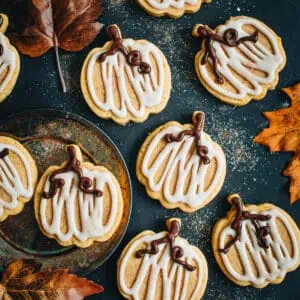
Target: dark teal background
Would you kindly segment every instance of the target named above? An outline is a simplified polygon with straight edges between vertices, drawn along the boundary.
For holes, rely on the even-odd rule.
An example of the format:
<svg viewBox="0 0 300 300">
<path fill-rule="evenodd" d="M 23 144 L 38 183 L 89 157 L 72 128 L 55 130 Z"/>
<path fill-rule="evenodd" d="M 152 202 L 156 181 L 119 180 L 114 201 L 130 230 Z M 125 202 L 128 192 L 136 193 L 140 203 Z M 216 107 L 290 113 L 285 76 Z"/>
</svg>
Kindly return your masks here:
<svg viewBox="0 0 300 300">
<path fill-rule="evenodd" d="M 280 174 L 292 156 L 287 153 L 270 153 L 262 146 L 253 143 L 252 138 L 269 124 L 260 113 L 289 106 L 289 99 L 279 90 L 283 87 L 292 85 L 300 79 L 300 63 L 299 59 L 300 37 L 300 2 L 296 0 L 215 0 L 210 4 L 204 5 L 198 13 L 185 16 L 177 20 L 148 16 L 134 1 L 120 0 L 105 0 L 104 14 L 99 20 L 106 25 L 116 23 L 120 26 L 124 37 L 145 38 L 159 46 L 166 56 L 171 66 L 173 90 L 168 104 L 164 111 L 151 117 L 142 124 L 132 124 L 122 127 L 112 122 L 99 119 L 89 109 L 82 97 L 79 80 L 82 63 L 88 52 L 94 47 L 103 45 L 108 39 L 104 29 L 87 49 L 78 53 L 61 53 L 62 69 L 67 80 L 68 90 L 67 94 L 62 94 L 55 67 L 54 54 L 52 50 L 42 57 L 33 59 L 21 55 L 21 72 L 14 91 L 0 107 L 0 116 L 1 120 L 12 114 L 38 108 L 54 108 L 80 115 L 91 121 L 107 133 L 119 148 L 124 157 L 130 171 L 133 188 L 133 204 L 132 217 L 126 235 L 120 246 L 111 258 L 101 267 L 87 277 L 105 286 L 105 293 L 91 299 L 121 299 L 117 290 L 116 273 L 116 261 L 125 245 L 138 233 L 146 229 L 163 230 L 166 217 L 176 216 L 182 218 L 183 222 L 182 236 L 201 249 L 207 258 L 209 269 L 209 280 L 204 299 L 300 299 L 300 270 L 288 274 L 282 285 L 270 285 L 262 290 L 255 289 L 251 287 L 243 288 L 236 286 L 225 277 L 218 267 L 213 257 L 210 242 L 210 236 L 213 225 L 219 218 L 224 216 L 230 208 L 226 200 L 226 194 L 234 192 L 239 192 L 247 203 L 271 202 L 286 210 L 300 225 L 300 201 L 290 206 L 288 196 L 289 180 Z M 176 210 L 166 210 L 158 202 L 147 197 L 144 187 L 138 183 L 135 174 L 135 163 L 138 151 L 148 133 L 160 125 L 173 119 L 186 124 L 191 121 L 192 113 L 196 110 L 203 110 L 206 114 L 205 131 L 221 144 L 226 154 L 228 170 L 225 183 L 221 191 L 214 201 L 196 213 L 188 215 Z M 221 103 L 203 89 L 196 76 L 194 69 L 194 57 L 200 46 L 199 42 L 191 37 L 191 30 L 195 23 L 207 24 L 213 28 L 227 20 L 230 16 L 245 15 L 254 17 L 263 21 L 282 37 L 287 56 L 287 65 L 280 75 L 280 80 L 276 90 L 269 92 L 263 101 L 250 103 L 246 106 L 238 108 Z M 0 11 L 11 15 L 12 0 L 0 0 Z"/>
</svg>

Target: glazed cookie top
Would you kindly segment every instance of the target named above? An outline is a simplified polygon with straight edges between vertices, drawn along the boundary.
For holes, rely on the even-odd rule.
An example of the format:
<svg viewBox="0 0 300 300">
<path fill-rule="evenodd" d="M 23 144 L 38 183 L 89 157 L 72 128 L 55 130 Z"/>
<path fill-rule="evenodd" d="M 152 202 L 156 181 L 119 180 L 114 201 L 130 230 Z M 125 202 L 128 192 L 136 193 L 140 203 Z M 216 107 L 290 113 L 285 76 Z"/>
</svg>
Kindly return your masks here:
<svg viewBox="0 0 300 300">
<path fill-rule="evenodd" d="M 200 299 L 204 292 L 207 281 L 207 266 L 205 258 L 199 249 L 191 245 L 185 240 L 179 237 L 181 224 L 179 219 L 169 219 L 167 222 L 169 232 L 165 232 L 155 233 L 151 231 L 145 231 L 140 234 L 130 242 L 123 252 L 118 264 L 118 278 L 120 290 L 125 297 L 129 299 L 185 299 Z M 131 279 L 132 273 L 135 273 Z M 146 277 L 150 279 L 145 281 Z M 132 281 L 129 285 L 129 280 Z"/>
<path fill-rule="evenodd" d="M 202 207 L 214 197 L 221 187 L 226 173 L 226 163 L 224 154 L 219 145 L 212 141 L 210 137 L 203 131 L 205 116 L 203 112 L 195 112 L 193 118 L 194 125 L 182 125 L 176 122 L 170 122 L 160 127 L 149 136 L 144 143 L 139 153 L 137 164 L 137 172 L 139 180 L 146 185 L 148 194 L 153 198 L 162 200 L 162 204 L 168 208 L 172 208 L 179 207 L 185 211 L 189 212 L 194 211 Z"/>
<path fill-rule="evenodd" d="M 155 0 L 144 0 L 148 3 L 154 8 L 161 10 L 171 7 L 178 9 L 183 9 L 186 4 L 191 5 L 195 5 L 200 2 L 205 2 L 201 0 L 161 0 L 163 1 Z"/>
<path fill-rule="evenodd" d="M 165 106 L 169 98 L 171 86 L 171 78 L 169 66 L 162 52 L 153 44 L 145 40 L 123 39 L 119 28 L 115 25 L 110 25 L 107 30 L 109 36 L 111 37 L 112 41 L 105 44 L 103 48 L 94 49 L 88 56 L 85 62 L 82 70 L 81 81 L 82 90 L 85 98 L 91 109 L 99 116 L 105 118 L 111 118 L 118 123 L 123 125 L 130 121 L 141 122 L 145 120 L 150 113 L 156 113 L 161 111 Z"/>
<path fill-rule="evenodd" d="M 194 36 L 204 39 L 201 49 L 196 58 L 195 64 L 198 75 L 202 83 L 215 95 L 222 100 L 237 105 L 244 105 L 252 99 L 260 99 L 264 97 L 268 89 L 273 89 L 276 85 L 278 81 L 278 73 L 284 67 L 286 59 L 284 50 L 282 46 L 280 38 L 268 27 L 260 21 L 249 17 L 242 16 L 232 18 L 223 25 L 218 26 L 215 31 L 203 25 L 195 25 L 193 32 Z"/>
<path fill-rule="evenodd" d="M 238 195 L 231 195 L 229 200 L 233 207 L 226 218 L 218 222 L 213 233 L 217 235 L 213 240 L 214 252 L 221 261 L 226 273 L 236 282 L 241 285 L 246 285 L 250 284 L 259 287 L 263 287 L 270 283 L 278 283 L 282 281 L 286 273 L 297 268 L 300 262 L 300 234 L 297 226 L 288 214 L 274 205 L 268 204 L 245 206 Z M 242 267 L 242 273 L 240 269 L 239 263 Z"/>
<path fill-rule="evenodd" d="M 18 55 L 16 51 L 10 43 L 8 39 L 4 34 L 7 28 L 8 24 L 8 19 L 6 15 L 0 13 L 0 103 L 7 95 L 7 89 L 13 78 L 14 74 L 16 68 Z"/>
<path fill-rule="evenodd" d="M 200 8 L 202 3 L 208 3 L 212 0 L 136 0 L 146 11 L 152 15 L 157 16 L 162 16 L 166 15 L 175 18 L 179 18 L 185 13 L 192 13 L 197 12 Z"/>
<path fill-rule="evenodd" d="M 96 166 L 87 162 L 83 162 L 81 152 L 79 147 L 74 145 L 69 145 L 67 149 L 69 156 L 69 160 L 60 167 L 56 166 L 50 167 L 43 175 L 37 187 L 35 198 L 35 211 L 38 222 L 42 230 L 47 236 L 56 238 L 63 245 L 68 245 L 75 244 L 80 247 L 87 247 L 94 241 L 105 241 L 114 233 L 120 222 L 123 210 L 123 202 L 120 187 L 112 173 L 102 166 Z"/>
<path fill-rule="evenodd" d="M 23 203 L 28 201 L 32 198 L 37 179 L 37 169 L 34 161 L 26 148 L 16 140 L 8 137 L 0 136 L 0 222 L 7 218 L 6 217 L 20 212 L 23 207 Z"/>
</svg>

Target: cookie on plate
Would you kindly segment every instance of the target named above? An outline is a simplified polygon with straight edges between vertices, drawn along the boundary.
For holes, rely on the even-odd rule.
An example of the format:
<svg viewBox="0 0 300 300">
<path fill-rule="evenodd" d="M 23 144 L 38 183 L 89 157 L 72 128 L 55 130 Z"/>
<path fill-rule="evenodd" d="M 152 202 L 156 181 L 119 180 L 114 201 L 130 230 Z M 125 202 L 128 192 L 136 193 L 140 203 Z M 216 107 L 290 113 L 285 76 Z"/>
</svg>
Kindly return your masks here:
<svg viewBox="0 0 300 300">
<path fill-rule="evenodd" d="M 35 162 L 26 148 L 16 140 L 12 138 L 4 136 L 0 136 L 0 222 L 5 220 L 8 216 L 17 214 L 21 212 L 26 202 L 30 201 L 34 193 L 34 190 L 37 182 L 38 172 Z"/>
<path fill-rule="evenodd" d="M 145 11 L 151 15 L 159 17 L 164 16 L 168 16 L 173 18 L 177 18 L 181 17 L 184 13 L 194 13 L 198 11 L 203 3 L 210 3 L 212 0 L 136 0 L 139 4 Z"/>
<path fill-rule="evenodd" d="M 275 88 L 278 82 L 279 77 L 279 73 L 284 67 L 286 63 L 286 55 L 281 40 L 273 30 L 259 20 L 244 16 L 233 17 L 223 25 L 218 26 L 215 30 L 211 30 L 208 26 L 202 25 L 195 25 L 193 31 L 194 36 L 203 39 L 201 50 L 197 54 L 195 60 L 195 66 L 198 77 L 201 82 L 208 91 L 222 101 L 231 104 L 239 106 L 245 105 L 252 100 L 259 100 L 265 97 L 267 91 Z"/>
<path fill-rule="evenodd" d="M 50 238 L 56 239 L 58 243 L 64 246 L 75 245 L 82 248 L 90 246 L 94 241 L 102 242 L 108 240 L 113 234 L 119 226 L 122 216 L 124 205 L 120 186 L 117 180 L 111 172 L 102 166 L 97 166 L 89 162 L 83 162 L 80 148 L 75 145 L 69 145 L 67 148 L 69 160 L 60 166 L 52 166 L 47 169 L 42 176 L 38 184 L 35 195 L 34 204 L 36 218 L 41 231 Z"/>
<path fill-rule="evenodd" d="M 193 115 L 193 124 L 188 124 L 182 125 L 177 122 L 169 122 L 159 127 L 147 137 L 140 150 L 137 158 L 136 171 L 138 179 L 146 188 L 148 194 L 151 198 L 159 200 L 163 206 L 169 209 L 177 207 L 186 212 L 193 212 L 201 208 L 213 200 L 222 187 L 226 173 L 226 162 L 224 153 L 220 146 L 211 139 L 209 135 L 204 132 L 204 122 L 205 116 L 203 112 L 196 111 Z"/>
<path fill-rule="evenodd" d="M 257 288 L 262 288 L 266 286 L 270 283 L 275 284 L 282 282 L 287 273 L 298 268 L 300 263 L 300 234 L 299 229 L 294 221 L 285 211 L 274 205 L 268 203 L 259 205 L 244 205 L 239 195 L 235 194 L 229 196 L 228 199 L 232 207 L 227 216 L 217 222 L 213 230 L 212 237 L 212 245 L 214 254 L 218 264 L 226 276 L 235 283 L 242 286 L 252 285 Z"/>
<path fill-rule="evenodd" d="M 171 300 L 180 299 L 184 300 L 193 299 L 199 299 L 204 295 L 208 277 L 208 271 L 206 259 L 200 250 L 196 247 L 191 245 L 184 239 L 179 236 L 181 225 L 180 219 L 171 218 L 167 220 L 168 232 L 164 231 L 158 233 L 148 230 L 139 234 L 132 240 L 129 243 L 123 251 L 118 261 L 117 274 L 120 293 L 127 299 L 141 300 L 145 299 L 150 300 L 167 299 Z"/>
<path fill-rule="evenodd" d="M 93 112 L 100 117 L 105 119 L 109 118 L 122 125 L 126 125 L 129 121 L 138 122 L 143 122 L 148 118 L 149 114 L 158 113 L 164 109 L 169 99 L 171 88 L 171 77 L 170 68 L 164 55 L 158 47 L 148 41 L 144 40 L 123 39 L 120 30 L 117 25 L 110 25 L 107 29 L 107 33 L 113 40 L 107 43 L 101 48 L 95 48 L 90 52 L 84 62 L 81 74 L 81 87 L 85 100 Z"/>
<path fill-rule="evenodd" d="M 20 69 L 20 58 L 18 52 L 15 47 L 11 45 L 9 39 L 4 35 L 6 30 L 8 26 L 8 19 L 6 15 L 0 13 L 0 103 L 4 101 L 6 97 L 10 95 L 14 87 L 18 77 Z"/>
</svg>

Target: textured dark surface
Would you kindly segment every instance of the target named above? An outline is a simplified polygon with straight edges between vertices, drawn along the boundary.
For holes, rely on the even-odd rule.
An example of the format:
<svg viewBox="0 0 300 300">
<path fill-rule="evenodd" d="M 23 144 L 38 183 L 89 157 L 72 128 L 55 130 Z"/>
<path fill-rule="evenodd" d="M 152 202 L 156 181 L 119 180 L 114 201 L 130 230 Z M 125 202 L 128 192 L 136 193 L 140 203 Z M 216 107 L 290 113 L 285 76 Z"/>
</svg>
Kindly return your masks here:
<svg viewBox="0 0 300 300">
<path fill-rule="evenodd" d="M 171 66 L 173 82 L 173 88 L 171 98 L 166 108 L 162 113 L 152 116 L 142 124 L 131 124 L 123 128 L 111 122 L 98 119 L 89 109 L 83 100 L 80 90 L 79 77 L 82 63 L 89 50 L 104 43 L 108 38 L 103 30 L 100 35 L 88 49 L 76 54 L 61 53 L 62 66 L 66 77 L 69 90 L 64 96 L 59 87 L 52 51 L 40 58 L 32 59 L 21 56 L 22 66 L 21 73 L 14 92 L 0 107 L 0 115 L 2 119 L 11 114 L 34 108 L 55 108 L 78 114 L 93 122 L 107 133 L 117 145 L 124 156 L 131 175 L 133 187 L 133 213 L 126 236 L 117 251 L 102 267 L 90 274 L 89 278 L 103 284 L 105 291 L 103 295 L 92 299 L 121 299 L 118 293 L 116 279 L 116 261 L 127 242 L 142 230 L 151 229 L 158 231 L 164 229 L 165 217 L 178 216 L 183 220 L 183 236 L 203 251 L 207 258 L 209 266 L 209 278 L 205 299 L 299 299 L 299 290 L 300 274 L 299 270 L 289 274 L 282 284 L 269 286 L 261 291 L 250 287 L 241 288 L 231 283 L 222 273 L 214 260 L 210 244 L 210 236 L 213 224 L 227 213 L 230 208 L 225 198 L 228 193 L 239 192 L 247 203 L 271 202 L 288 211 L 298 224 L 300 220 L 300 202 L 290 206 L 288 196 L 288 179 L 281 175 L 281 171 L 286 167 L 291 155 L 282 153 L 270 154 L 265 147 L 252 143 L 252 138 L 269 123 L 260 115 L 263 111 L 281 108 L 289 105 L 288 99 L 280 92 L 280 88 L 294 84 L 300 77 L 300 62 L 298 58 L 300 43 L 300 12 L 299 1 L 293 0 L 260 1 L 256 0 L 214 0 L 211 4 L 203 6 L 199 12 L 193 15 L 187 15 L 178 20 L 150 17 L 132 1 L 120 0 L 106 0 L 104 14 L 101 20 L 105 25 L 116 23 L 121 27 L 124 37 L 145 38 L 158 45 L 165 54 Z M 166 121 L 175 120 L 185 123 L 190 122 L 193 110 L 203 110 L 206 114 L 206 132 L 221 144 L 226 154 L 228 171 L 223 189 L 213 202 L 196 213 L 188 215 L 176 210 L 165 210 L 159 203 L 147 197 L 144 187 L 138 183 L 135 174 L 135 163 L 138 150 L 148 133 Z M 246 15 L 258 18 L 275 30 L 282 38 L 287 54 L 287 65 L 280 75 L 280 81 L 275 91 L 270 91 L 262 102 L 253 102 L 243 108 L 237 108 L 221 103 L 205 91 L 197 79 L 193 64 L 195 55 L 199 48 L 199 41 L 193 39 L 191 35 L 192 26 L 196 23 L 208 24 L 212 27 L 224 22 L 231 16 Z M 1 0 L 0 11 L 8 13 L 11 1 Z"/>
</svg>

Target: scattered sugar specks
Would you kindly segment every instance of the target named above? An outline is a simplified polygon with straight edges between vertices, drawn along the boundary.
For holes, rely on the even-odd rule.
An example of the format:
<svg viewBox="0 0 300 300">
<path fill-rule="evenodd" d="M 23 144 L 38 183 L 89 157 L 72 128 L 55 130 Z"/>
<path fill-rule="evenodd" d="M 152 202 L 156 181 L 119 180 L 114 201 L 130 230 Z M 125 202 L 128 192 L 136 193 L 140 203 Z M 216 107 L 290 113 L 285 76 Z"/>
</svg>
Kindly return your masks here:
<svg viewBox="0 0 300 300">
<path fill-rule="evenodd" d="M 222 9 L 223 12 L 227 14 L 235 15 L 237 11 L 238 12 L 241 12 L 246 13 L 250 12 L 254 7 L 255 9 L 255 1 L 253 0 L 243 0 L 236 2 L 238 1 L 232 0 L 225 1 L 219 0 L 218 0 L 214 2 L 214 4 L 218 9 Z"/>
<path fill-rule="evenodd" d="M 170 100 L 164 111 L 157 115 L 153 115 L 143 124 L 130 124 L 122 128 L 110 121 L 104 121 L 91 114 L 82 97 L 79 77 L 83 60 L 92 48 L 103 45 L 108 39 L 104 28 L 93 44 L 77 54 L 60 52 L 60 58 L 63 71 L 68 88 L 68 94 L 61 94 L 54 57 L 52 50 L 41 58 L 32 60 L 32 72 L 36 72 L 36 77 L 42 80 L 27 83 L 27 95 L 42 98 L 44 106 L 77 113 L 88 118 L 102 128 L 117 144 L 125 158 L 131 173 L 134 194 L 133 205 L 133 216 L 125 239 L 132 237 L 143 229 L 164 230 L 164 220 L 169 217 L 180 217 L 182 221 L 182 236 L 192 244 L 200 248 L 206 256 L 209 267 L 209 280 L 204 299 L 245 299 L 253 300 L 258 298 L 260 292 L 252 288 L 241 288 L 232 284 L 221 272 L 214 259 L 211 247 L 211 231 L 218 218 L 225 216 L 229 206 L 225 199 L 228 192 L 237 192 L 248 196 L 256 193 L 255 187 L 259 184 L 267 187 L 269 182 L 258 173 L 261 168 L 271 170 L 273 156 L 266 151 L 262 154 L 263 147 L 257 145 L 252 142 L 254 135 L 267 125 L 267 121 L 259 116 L 259 112 L 264 111 L 265 100 L 255 104 L 255 113 L 251 103 L 245 110 L 221 103 L 208 93 L 198 81 L 194 68 L 194 56 L 200 48 L 200 42 L 192 37 L 191 33 L 193 25 L 198 22 L 215 26 L 224 22 L 230 16 L 246 14 L 250 16 L 258 1 L 252 0 L 213 0 L 211 4 L 205 5 L 200 9 L 207 10 L 208 15 L 201 12 L 191 15 L 187 15 L 178 20 L 151 17 L 137 5 L 135 0 L 105 0 L 103 16 L 98 20 L 106 25 L 115 23 L 120 26 L 124 38 L 146 39 L 158 46 L 164 53 L 171 67 L 173 88 Z M 158 202 L 149 198 L 141 185 L 136 183 L 135 170 L 136 154 L 147 133 L 166 121 L 175 120 L 185 123 L 190 122 L 190 115 L 195 110 L 203 110 L 207 113 L 205 131 L 211 135 L 212 139 L 220 144 L 225 152 L 228 170 L 223 188 L 216 199 L 194 214 L 185 214 L 178 210 L 165 210 Z M 282 106 L 287 107 L 291 102 L 287 99 L 283 99 Z M 117 292 L 112 291 L 112 298 L 117 300 Z M 276 294 L 272 291 L 273 287 L 268 287 L 271 296 Z M 265 300 L 275 299 L 269 297 L 264 295 Z M 279 169 L 273 172 L 280 176 Z M 110 276 L 115 276 L 115 272 L 109 272 Z M 140 138 L 131 139 L 133 134 Z M 275 189 L 282 189 L 279 184 Z"/>
<path fill-rule="evenodd" d="M 240 172 L 244 172 L 246 168 L 250 171 L 255 168 L 259 159 L 256 154 L 254 150 L 255 144 L 251 142 L 249 143 L 245 143 L 244 139 L 239 138 L 242 136 L 247 136 L 248 134 L 247 130 L 240 128 L 235 128 L 236 124 L 231 120 L 225 120 L 224 122 L 216 120 L 216 121 L 212 123 L 210 127 L 210 131 L 214 133 L 215 139 L 222 145 L 225 150 L 227 159 L 228 167 L 233 171 L 237 170 Z M 251 141 L 251 136 L 249 136 L 249 140 Z"/>
</svg>

